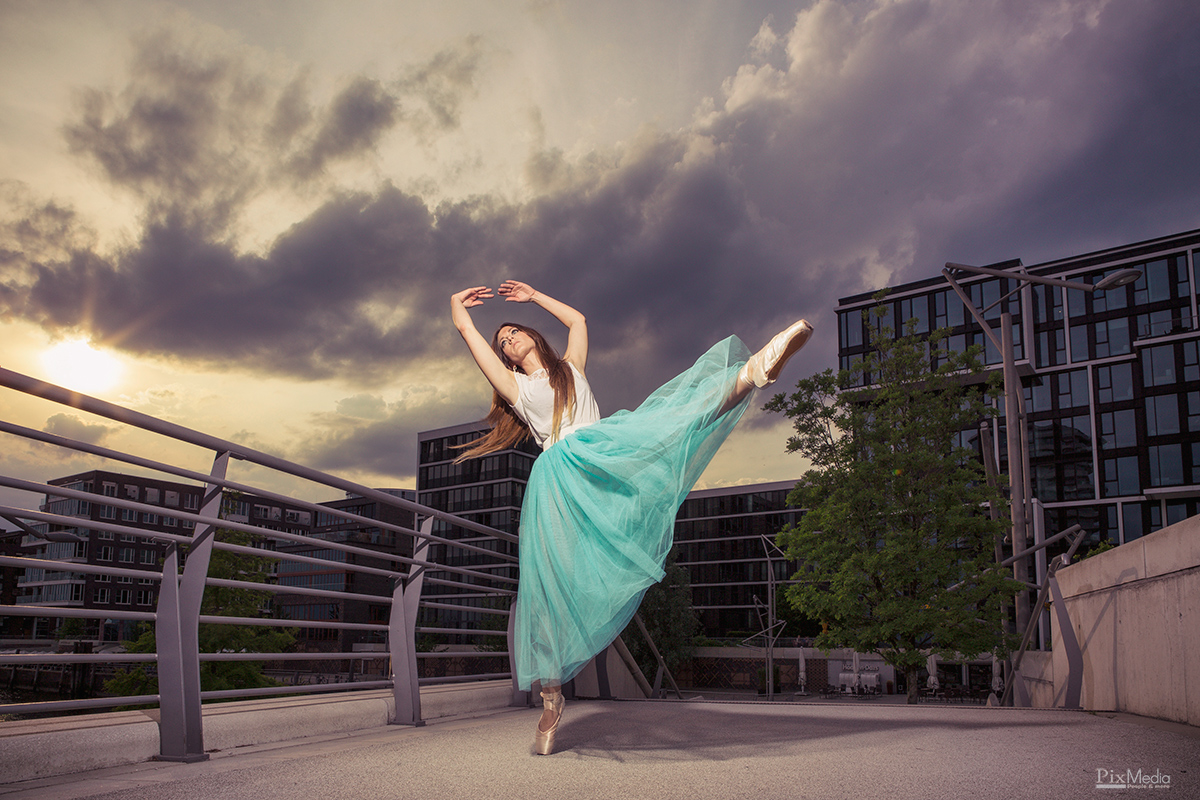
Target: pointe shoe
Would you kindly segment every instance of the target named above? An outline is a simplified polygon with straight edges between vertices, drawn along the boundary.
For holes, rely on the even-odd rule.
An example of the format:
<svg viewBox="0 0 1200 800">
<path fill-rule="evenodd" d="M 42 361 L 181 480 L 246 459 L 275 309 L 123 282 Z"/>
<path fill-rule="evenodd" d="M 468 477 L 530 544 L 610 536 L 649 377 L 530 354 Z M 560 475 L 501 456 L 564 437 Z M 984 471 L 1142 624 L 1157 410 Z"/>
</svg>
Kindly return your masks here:
<svg viewBox="0 0 1200 800">
<path fill-rule="evenodd" d="M 811 336 L 813 327 L 803 318 L 778 334 L 764 347 L 749 359 L 739 374 L 746 383 L 762 388 L 774 383 L 786 362 L 801 349 Z"/>
<path fill-rule="evenodd" d="M 560 691 L 552 693 L 542 692 L 541 696 L 543 700 L 544 710 L 554 712 L 556 716 L 553 724 L 548 731 L 542 731 L 539 724 L 535 734 L 534 750 L 537 755 L 548 755 L 552 753 L 556 734 L 565 704 L 564 694 Z"/>
</svg>

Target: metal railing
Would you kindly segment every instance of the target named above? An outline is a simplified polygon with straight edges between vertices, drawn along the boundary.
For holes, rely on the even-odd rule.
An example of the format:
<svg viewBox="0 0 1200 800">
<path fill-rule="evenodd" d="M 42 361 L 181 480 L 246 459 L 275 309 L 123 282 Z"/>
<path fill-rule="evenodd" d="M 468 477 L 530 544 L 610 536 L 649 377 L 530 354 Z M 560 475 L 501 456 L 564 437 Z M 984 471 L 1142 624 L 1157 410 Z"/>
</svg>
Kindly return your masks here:
<svg viewBox="0 0 1200 800">
<path fill-rule="evenodd" d="M 81 542 L 89 539 L 73 531 L 92 531 L 163 544 L 161 569 L 128 569 L 75 560 L 0 555 L 0 566 L 157 582 L 160 586 L 154 612 L 24 604 L 0 605 L 0 616 L 134 621 L 154 624 L 156 653 L 93 654 L 36 652 L 0 654 L 0 666 L 153 662 L 157 670 L 158 694 L 1 704 L 0 713 L 45 713 L 157 703 L 160 708 L 160 759 L 198 762 L 204 759 L 202 701 L 311 692 L 390 688 L 394 695 L 397 724 L 421 725 L 421 685 L 511 678 L 511 628 L 474 628 L 419 625 L 421 612 L 511 617 L 506 604 L 516 595 L 515 555 L 504 550 L 517 539 L 511 534 L 219 438 L 0 368 L 0 386 L 108 419 L 210 452 L 213 466 L 207 473 L 1 421 L 0 432 L 32 441 L 204 486 L 199 508 L 172 507 L 0 475 L 0 487 L 47 497 L 44 509 L 0 504 L 0 516 L 26 533 L 26 541 Z M 361 631 L 386 639 L 390 669 L 382 679 L 210 691 L 201 690 L 201 663 L 215 661 L 343 661 L 371 656 L 370 652 L 275 653 L 201 652 L 199 634 L 201 624 L 261 626 Z M 349 622 L 203 614 L 201 605 L 206 586 L 390 606 L 387 622 Z M 222 516 L 222 501 L 231 493 L 266 499 L 378 529 L 396 537 L 395 550 L 376 549 L 259 526 Z M 385 595 L 215 577 L 208 574 L 214 550 L 367 575 L 390 582 L 391 592 Z M 411 528 L 232 480 L 226 474 L 233 459 L 414 514 Z M 481 657 L 507 657 L 507 671 L 420 678 L 419 660 L 471 657 L 463 652 L 417 652 L 417 636 L 422 636 L 507 637 L 508 651 L 484 652 Z M 185 534 L 48 511 L 51 497 L 123 509 L 138 518 L 148 514 L 175 518 Z M 344 562 L 220 541 L 222 529 L 251 535 L 253 541 L 345 553 Z M 470 565 L 439 563 L 431 557 L 431 549 L 470 555 Z M 460 539 L 432 533 L 435 519 L 464 536 Z M 424 585 L 436 586 L 441 593 L 423 600 Z"/>
</svg>

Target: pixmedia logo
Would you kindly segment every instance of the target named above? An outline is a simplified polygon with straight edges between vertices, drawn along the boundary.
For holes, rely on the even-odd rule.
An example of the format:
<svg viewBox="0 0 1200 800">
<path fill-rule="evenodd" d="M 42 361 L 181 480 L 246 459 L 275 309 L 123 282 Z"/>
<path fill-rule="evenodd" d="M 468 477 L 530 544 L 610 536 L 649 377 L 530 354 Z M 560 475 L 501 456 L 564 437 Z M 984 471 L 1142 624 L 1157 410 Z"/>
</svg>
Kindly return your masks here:
<svg viewBox="0 0 1200 800">
<path fill-rule="evenodd" d="M 1112 769 L 1098 768 L 1097 772 L 1096 789 L 1169 789 L 1171 785 L 1171 775 L 1162 773 L 1157 767 L 1153 774 L 1140 769 L 1136 770 L 1128 769 L 1123 771 Z"/>
</svg>

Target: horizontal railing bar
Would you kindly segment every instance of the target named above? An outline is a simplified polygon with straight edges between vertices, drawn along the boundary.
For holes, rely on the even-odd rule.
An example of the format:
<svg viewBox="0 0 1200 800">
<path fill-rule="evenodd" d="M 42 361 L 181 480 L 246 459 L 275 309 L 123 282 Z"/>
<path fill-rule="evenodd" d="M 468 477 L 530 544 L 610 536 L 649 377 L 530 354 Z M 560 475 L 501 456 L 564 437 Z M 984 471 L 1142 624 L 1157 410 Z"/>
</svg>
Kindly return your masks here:
<svg viewBox="0 0 1200 800">
<path fill-rule="evenodd" d="M 509 652 L 505 651 L 485 652 L 477 651 L 450 651 L 440 651 L 417 653 L 416 656 L 418 659 L 427 658 L 449 658 L 460 657 L 473 658 L 496 657 L 505 657 L 509 656 Z"/>
<path fill-rule="evenodd" d="M 278 560 L 326 567 L 328 571 L 346 571 L 383 576 L 392 579 L 401 579 L 407 577 L 405 573 L 326 559 L 296 554 L 232 544 L 218 541 L 213 544 L 218 548 L 224 551 L 256 557 L 263 557 Z"/>
<path fill-rule="evenodd" d="M 298 595 L 358 600 L 391 604 L 393 597 L 386 595 L 371 595 L 275 584 L 270 584 L 215 578 L 208 578 L 204 581 L 206 586 L 217 586 L 225 588 L 244 589 L 255 591 L 264 591 L 279 594 L 293 594 Z"/>
<path fill-rule="evenodd" d="M 482 613 L 488 613 L 507 616 L 511 613 L 509 609 L 501 609 L 477 607 L 467 606 L 459 604 L 441 603 L 426 601 L 421 601 L 421 607 L 451 610 L 474 611 Z"/>
<path fill-rule="evenodd" d="M 511 672 L 493 673 L 474 675 L 452 676 L 421 678 L 417 681 L 420 686 L 477 681 L 507 679 L 511 677 Z"/>
<path fill-rule="evenodd" d="M 316 684 L 275 687 L 265 687 L 252 689 L 234 690 L 205 691 L 200 693 L 202 700 L 227 699 L 243 697 L 271 696 L 289 694 L 301 694 L 342 691 L 348 689 L 368 689 L 391 688 L 394 683 L 390 680 L 370 681 L 344 683 Z"/>
<path fill-rule="evenodd" d="M 35 569 L 39 568 L 56 571 L 108 575 L 115 577 L 125 577 L 162 580 L 162 573 L 149 570 L 134 570 L 122 568 L 116 568 L 82 562 L 72 562 L 16 556 L 0 556 L 0 565 L 29 569 Z"/>
<path fill-rule="evenodd" d="M 171 474 L 186 472 L 188 476 L 203 483 L 215 483 L 236 491 L 272 499 L 319 513 L 332 512 L 350 522 L 357 522 L 408 536 L 421 538 L 483 555 L 516 561 L 516 557 L 486 548 L 474 546 L 468 542 L 419 533 L 419 531 L 361 515 L 347 512 L 247 485 L 188 470 L 172 469 L 169 465 L 150 462 L 152 467 Z M 0 484 L 25 491 L 67 498 L 181 519 L 203 519 L 183 508 L 143 503 L 125 498 L 96 494 L 54 485 L 37 483 L 0 475 Z M 296 535 L 251 525 L 252 532 L 282 534 L 291 537 Z M 390 560 L 410 563 L 411 559 L 389 555 Z M 0 429 L 19 427 L 0 421 Z M 354 548 L 349 552 L 380 552 L 346 546 Z M 134 529 L 143 536 L 147 535 L 146 529 Z M 468 541 L 489 541 L 486 536 Z M 235 527 L 249 523 L 236 523 L 225 527 Z M 302 537 L 308 541 L 314 537 Z"/>
<path fill-rule="evenodd" d="M 386 560 L 408 563 L 413 560 L 384 552 L 326 541 L 215 517 L 209 517 L 188 511 L 171 509 L 173 513 L 164 515 L 218 528 L 236 530 L 267 538 L 309 545 L 320 540 L 322 549 L 329 549 L 382 558 Z M 0 513 L 9 512 L 17 516 L 72 527 L 126 533 L 143 538 L 160 538 L 184 544 L 192 544 L 192 537 L 141 528 L 133 528 L 119 524 L 24 509 L 12 509 L 6 506 L 0 506 Z M 32 492 L 42 491 L 106 505 L 111 503 L 95 500 L 99 497 L 108 500 L 118 499 L 71 490 L 60 490 L 56 487 L 0 476 L 0 485 Z M 121 501 L 142 508 L 153 509 L 153 513 L 163 515 L 161 506 L 149 506 L 131 501 Z"/>
<path fill-rule="evenodd" d="M 467 569 L 478 570 L 505 569 L 515 569 L 518 565 L 515 558 L 513 562 L 509 562 L 494 564 L 476 564 L 466 565 L 462 567 Z M 460 566 L 454 565 L 438 564 L 437 570 L 446 569 L 451 566 Z"/>
<path fill-rule="evenodd" d="M 318 541 L 320 549 L 329 549 L 421 567 L 489 580 L 517 583 L 515 579 L 504 576 L 496 576 L 459 567 L 450 567 L 394 554 L 261 527 L 181 510 L 165 515 L 219 528 L 237 530 L 273 540 L 291 542 L 311 547 Z M 192 544 L 192 537 L 141 528 L 133 528 L 119 524 L 30 510 L 0 506 L 0 513 L 11 513 L 15 516 L 71 527 L 124 533 L 147 539 L 164 539 L 184 544 Z M 0 485 L 32 492 L 41 492 L 108 505 L 113 503 L 97 501 L 98 497 L 107 501 L 120 499 L 0 476 Z M 147 505 L 130 501 L 120 501 L 124 506 L 148 509 L 160 515 L 163 507 Z M 286 559 L 287 553 L 280 553 L 277 558 Z M 225 549 L 219 540 L 214 546 Z M 498 555 L 493 551 L 483 551 L 493 556 Z"/>
<path fill-rule="evenodd" d="M 354 623 L 311 620 L 295 620 L 271 618 L 255 618 L 209 615 L 201 615 L 197 620 L 203 624 L 221 624 L 252 625 L 274 627 L 320 628 L 329 629 L 376 631 L 387 632 L 390 627 L 386 624 Z"/>
<path fill-rule="evenodd" d="M 365 658 L 389 658 L 389 653 L 385 651 L 368 651 L 359 653 L 214 653 L 199 653 L 200 661 L 275 661 L 326 660 L 345 660 Z"/>
<path fill-rule="evenodd" d="M 514 596 L 518 593 L 514 590 L 502 589 L 493 587 L 470 584 L 437 578 L 431 576 L 427 576 L 424 582 L 434 585 L 464 588 L 477 592 L 485 593 L 489 595 L 497 594 L 498 595 Z"/>
<path fill-rule="evenodd" d="M 0 664 L 20 665 L 26 663 L 109 663 L 132 662 L 147 662 L 158 661 L 157 653 L 113 653 L 109 654 L 99 653 L 86 654 L 64 653 L 22 653 L 18 654 L 0 654 Z"/>
<path fill-rule="evenodd" d="M 293 506 L 323 512 L 329 512 L 349 521 L 368 522 L 372 525 L 408 535 L 420 534 L 415 530 L 270 491 L 206 473 L 192 470 L 41 431 L 5 422 L 0 420 L 0 431 L 49 444 L 110 459 L 192 480 L 202 484 L 216 484 L 228 489 L 286 503 Z"/>
<path fill-rule="evenodd" d="M 427 627 L 418 626 L 413 629 L 417 633 L 434 633 L 451 634 L 474 635 L 503 636 L 507 636 L 507 631 L 486 630 L 480 629 L 466 629 Z"/>
<path fill-rule="evenodd" d="M 21 714 L 48 713 L 99 708 L 108 708 L 127 705 L 151 705 L 159 703 L 159 694 L 148 695 L 96 698 L 61 701 L 51 701 L 0 705 L 0 714 Z"/>
<path fill-rule="evenodd" d="M 220 453 L 229 452 L 232 456 L 308 480 L 443 520 L 450 524 L 490 536 L 516 542 L 515 536 L 395 496 L 228 441 L 79 393 L 0 367 L 0 385 L 54 402 L 101 416 Z"/>
<path fill-rule="evenodd" d="M 135 536 L 140 539 L 159 539 L 186 545 L 192 542 L 192 537 L 158 531 L 151 531 L 144 528 L 134 528 L 119 524 L 54 514 L 28 509 L 20 509 L 0 504 L 0 514 L 11 514 L 22 518 L 75 528 L 81 528 Z M 0 485 L 6 483 L 0 478 Z"/>
<path fill-rule="evenodd" d="M 128 612 L 116 610 L 100 610 L 55 606 L 9 605 L 0 605 L 0 616 L 64 617 L 69 618 L 92 619 L 117 619 L 154 622 L 157 615 L 153 612 Z"/>
</svg>

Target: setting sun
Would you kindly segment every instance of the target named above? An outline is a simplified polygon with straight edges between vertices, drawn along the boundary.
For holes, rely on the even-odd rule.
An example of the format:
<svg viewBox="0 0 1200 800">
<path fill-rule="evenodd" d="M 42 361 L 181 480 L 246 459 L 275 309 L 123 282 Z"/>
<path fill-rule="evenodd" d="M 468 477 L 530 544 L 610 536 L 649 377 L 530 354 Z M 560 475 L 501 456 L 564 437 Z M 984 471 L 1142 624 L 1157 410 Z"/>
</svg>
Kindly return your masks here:
<svg viewBox="0 0 1200 800">
<path fill-rule="evenodd" d="M 42 362 L 50 380 L 65 387 L 84 392 L 104 391 L 114 386 L 121 376 L 123 366 L 120 361 L 109 353 L 96 350 L 86 340 L 76 339 L 61 342 L 47 349 L 42 356 Z"/>
</svg>

